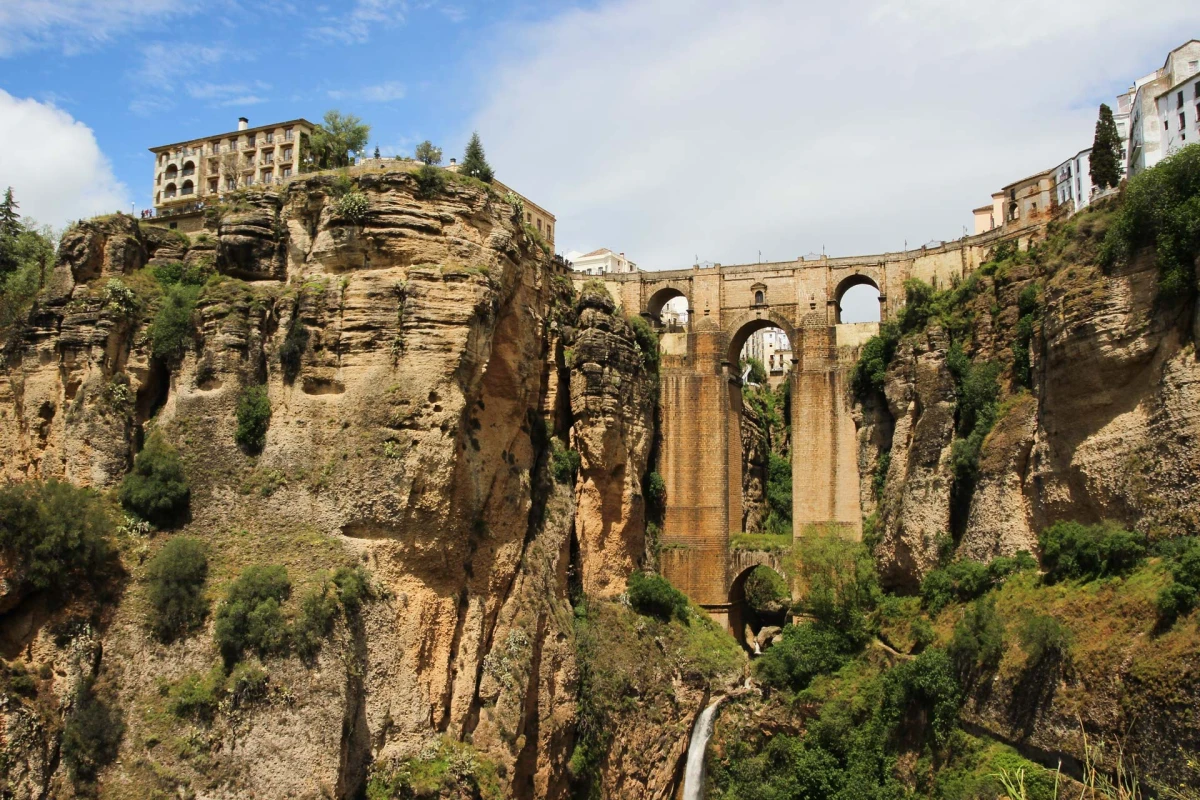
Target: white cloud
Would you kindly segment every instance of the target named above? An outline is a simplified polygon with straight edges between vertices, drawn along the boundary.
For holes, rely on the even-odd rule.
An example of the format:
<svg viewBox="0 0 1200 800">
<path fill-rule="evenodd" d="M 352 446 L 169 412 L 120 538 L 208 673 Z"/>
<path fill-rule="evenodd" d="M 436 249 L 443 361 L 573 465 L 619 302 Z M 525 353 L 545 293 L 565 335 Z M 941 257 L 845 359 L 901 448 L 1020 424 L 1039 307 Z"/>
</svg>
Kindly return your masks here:
<svg viewBox="0 0 1200 800">
<path fill-rule="evenodd" d="M 349 44 L 363 43 L 369 40 L 371 34 L 404 21 L 408 10 L 408 3 L 404 0 L 355 0 L 353 6 L 347 14 L 339 7 L 333 16 L 326 17 L 321 24 L 313 28 L 310 33 L 318 39 L 338 41 Z"/>
<path fill-rule="evenodd" d="M 254 56 L 244 50 L 231 48 L 224 45 L 171 44 L 156 42 L 144 45 L 140 48 L 141 62 L 138 68 L 130 74 L 130 81 L 137 93 L 128 106 L 133 113 L 140 116 L 148 116 L 175 108 L 176 86 L 183 80 L 205 73 L 222 64 L 249 60 Z M 266 101 L 262 97 L 255 95 L 254 90 L 270 89 L 269 84 L 256 80 L 252 86 L 238 82 L 192 82 L 185 87 L 190 97 L 208 102 L 214 106 L 253 104 Z M 179 52 L 187 52 L 187 58 L 179 58 Z"/>
<path fill-rule="evenodd" d="M 351 90 L 331 90 L 327 92 L 329 98 L 337 100 L 350 99 L 373 103 L 380 103 L 391 102 L 402 99 L 406 93 L 406 87 L 401 83 L 394 80 L 382 83 Z"/>
<path fill-rule="evenodd" d="M 0 57 L 12 55 L 19 52 L 48 47 L 59 49 L 70 55 L 110 41 L 114 36 L 140 29 L 176 14 L 190 12 L 187 6 L 177 0 L 138 0 L 132 3 L 127 0 L 3 0 L 0 4 Z"/>
<path fill-rule="evenodd" d="M 63 111 L 32 99 L 18 99 L 0 89 L 0 176 L 5 186 L 11 185 L 23 215 L 43 223 L 58 226 L 73 220 L 129 208 L 130 195 L 127 188 L 115 179 L 111 165 L 99 148 L 92 130 Z"/>
<path fill-rule="evenodd" d="M 831 255 L 879 252 L 962 235 L 974 208 L 1005 183 L 1052 166 L 1090 144 L 1097 104 L 1162 63 L 1166 51 L 1200 29 L 1200 7 L 1190 0 L 1163 0 L 1152 14 L 1133 14 L 1118 0 L 1005 0 L 849 0 L 840 4 L 782 3 L 772 0 L 625 0 L 562 13 L 550 21 L 502 31 L 480 92 L 484 103 L 471 125 L 480 131 L 498 177 L 558 215 L 558 244 L 586 251 L 603 246 L 627 252 L 644 268 L 678 268 L 700 259 L 732 263 L 789 259 L 824 248 Z"/>
</svg>

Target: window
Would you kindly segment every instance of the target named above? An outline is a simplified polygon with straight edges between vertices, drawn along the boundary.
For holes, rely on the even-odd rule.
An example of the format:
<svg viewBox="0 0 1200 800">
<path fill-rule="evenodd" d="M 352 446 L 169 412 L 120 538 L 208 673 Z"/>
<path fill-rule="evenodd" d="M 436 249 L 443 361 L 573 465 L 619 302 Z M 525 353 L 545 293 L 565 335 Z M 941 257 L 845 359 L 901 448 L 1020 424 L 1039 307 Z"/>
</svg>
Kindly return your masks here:
<svg viewBox="0 0 1200 800">
<path fill-rule="evenodd" d="M 1177 92 L 1177 104 L 1178 108 L 1182 109 L 1184 101 L 1184 94 L 1182 90 Z"/>
<path fill-rule="evenodd" d="M 292 171 L 291 167 L 285 166 L 281 168 L 280 173 L 281 178 L 287 178 L 292 175 Z"/>
<path fill-rule="evenodd" d="M 265 133 L 265 140 L 267 144 L 273 143 L 274 139 L 274 135 L 273 131 Z"/>
<path fill-rule="evenodd" d="M 256 146 L 256 134 L 248 134 L 247 137 L 247 146 L 252 148 Z"/>
<path fill-rule="evenodd" d="M 1186 119 L 1185 114 L 1181 111 L 1178 118 L 1179 126 L 1181 132 L 1185 130 L 1186 124 Z"/>
<path fill-rule="evenodd" d="M 763 290 L 756 290 L 754 293 L 754 305 L 763 305 L 765 300 L 765 296 Z"/>
<path fill-rule="evenodd" d="M 536 222 L 536 226 L 539 233 L 542 231 L 542 220 L 537 218 Z"/>
<path fill-rule="evenodd" d="M 218 154 L 220 151 L 220 141 L 216 141 L 210 143 L 211 154 L 214 155 Z"/>
<path fill-rule="evenodd" d="M 1196 99 L 1200 99 L 1200 80 L 1194 86 L 1195 92 Z"/>
<path fill-rule="evenodd" d="M 229 176 L 226 180 L 226 189 L 231 191 L 236 189 L 237 185 L 237 180 L 235 176 Z"/>
<path fill-rule="evenodd" d="M 294 137 L 293 128 L 289 127 L 284 129 L 284 137 L 286 141 L 292 141 Z"/>
<path fill-rule="evenodd" d="M 290 161 L 292 158 L 292 147 L 286 147 L 282 149 L 281 159 L 284 161 Z"/>
<path fill-rule="evenodd" d="M 213 193 L 217 192 L 218 188 L 218 178 L 211 178 L 208 182 L 208 186 L 207 190 L 209 193 Z"/>
</svg>

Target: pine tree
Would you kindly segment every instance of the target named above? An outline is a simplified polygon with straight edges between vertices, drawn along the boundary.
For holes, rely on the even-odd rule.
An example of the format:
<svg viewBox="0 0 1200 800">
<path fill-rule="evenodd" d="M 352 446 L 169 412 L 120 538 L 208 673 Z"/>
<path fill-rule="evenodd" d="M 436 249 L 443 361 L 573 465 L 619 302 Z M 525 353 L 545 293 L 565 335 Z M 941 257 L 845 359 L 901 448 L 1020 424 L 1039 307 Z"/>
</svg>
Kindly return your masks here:
<svg viewBox="0 0 1200 800">
<path fill-rule="evenodd" d="M 0 236 L 16 236 L 20 231 L 20 214 L 16 212 L 19 207 L 13 196 L 13 190 L 11 186 L 6 189 L 0 205 Z"/>
<path fill-rule="evenodd" d="M 492 169 L 486 160 L 484 150 L 479 135 L 475 131 L 470 139 L 465 151 L 460 172 L 489 184 L 493 180 L 494 174 Z"/>
<path fill-rule="evenodd" d="M 1106 104 L 1101 104 L 1090 158 L 1090 175 L 1093 186 L 1099 189 L 1103 189 L 1117 186 L 1120 180 L 1120 168 L 1119 163 L 1121 143 L 1111 110 Z"/>
<path fill-rule="evenodd" d="M 373 156 L 375 160 L 379 160 L 381 157 L 380 150 L 378 146 L 376 146 L 374 150 L 374 156 Z"/>
</svg>

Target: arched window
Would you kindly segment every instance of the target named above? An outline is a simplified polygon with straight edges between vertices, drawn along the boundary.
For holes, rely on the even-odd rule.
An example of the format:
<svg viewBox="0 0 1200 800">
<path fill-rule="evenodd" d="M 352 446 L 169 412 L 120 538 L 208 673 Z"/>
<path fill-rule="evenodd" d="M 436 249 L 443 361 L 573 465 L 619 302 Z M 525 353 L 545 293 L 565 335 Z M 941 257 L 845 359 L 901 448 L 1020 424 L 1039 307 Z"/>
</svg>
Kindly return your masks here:
<svg viewBox="0 0 1200 800">
<path fill-rule="evenodd" d="M 763 305 L 765 301 L 765 296 L 763 290 L 756 290 L 754 294 L 754 301 L 755 305 Z"/>
<path fill-rule="evenodd" d="M 176 185 L 173 183 L 169 183 L 166 187 L 163 196 L 167 199 L 174 198 L 176 195 Z"/>
<path fill-rule="evenodd" d="M 181 195 L 189 195 L 193 194 L 194 190 L 194 183 L 190 180 L 186 180 L 182 185 L 180 192 Z"/>
<path fill-rule="evenodd" d="M 182 172 L 182 176 L 187 176 L 195 174 L 195 167 L 194 162 L 188 160 L 183 166 Z"/>
</svg>

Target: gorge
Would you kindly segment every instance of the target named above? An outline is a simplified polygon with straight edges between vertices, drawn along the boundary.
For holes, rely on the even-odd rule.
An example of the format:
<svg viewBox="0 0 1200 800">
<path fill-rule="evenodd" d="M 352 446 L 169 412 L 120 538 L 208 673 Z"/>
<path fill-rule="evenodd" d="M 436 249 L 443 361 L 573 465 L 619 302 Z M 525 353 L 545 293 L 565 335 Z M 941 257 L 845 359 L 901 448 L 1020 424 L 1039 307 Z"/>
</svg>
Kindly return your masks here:
<svg viewBox="0 0 1200 800">
<path fill-rule="evenodd" d="M 921 253 L 651 273 L 600 281 L 573 276 L 523 220 L 518 199 L 454 172 L 432 187 L 405 165 L 300 176 L 277 191 L 243 190 L 208 211 L 203 232 L 184 235 L 120 214 L 78 222 L 65 233 L 26 295 L 5 296 L 0 404 L 0 643 L 3 659 L 0 784 L 7 797 L 619 798 L 998 797 L 1019 769 L 1029 798 L 1106 776 L 1135 775 L 1144 796 L 1193 797 L 1200 789 L 1200 654 L 1194 583 L 1200 448 L 1196 229 L 1186 223 L 1200 193 L 1200 157 L 1193 146 L 1111 200 L 1010 236 L 998 233 Z M 779 400 L 751 391 L 736 366 L 746 335 L 770 323 L 789 335 L 797 360 Z M 747 477 L 774 453 L 790 463 L 791 533 L 770 536 L 746 522 L 765 491 Z M 840 293 L 867 280 L 880 289 L 880 325 L 838 325 Z M 675 295 L 689 303 L 687 330 L 662 330 L 657 313 Z M 1182 270 L 1183 290 L 1163 289 Z"/>
</svg>

